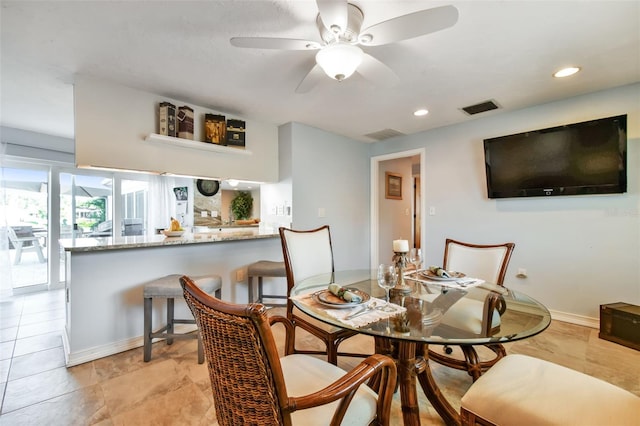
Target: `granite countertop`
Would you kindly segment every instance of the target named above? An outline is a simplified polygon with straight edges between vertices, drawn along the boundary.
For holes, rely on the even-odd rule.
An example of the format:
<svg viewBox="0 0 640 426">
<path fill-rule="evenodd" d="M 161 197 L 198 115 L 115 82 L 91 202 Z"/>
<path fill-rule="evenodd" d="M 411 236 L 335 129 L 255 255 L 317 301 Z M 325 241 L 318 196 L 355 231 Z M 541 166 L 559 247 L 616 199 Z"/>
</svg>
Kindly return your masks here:
<svg viewBox="0 0 640 426">
<path fill-rule="evenodd" d="M 61 239 L 60 243 L 66 252 L 84 252 L 127 249 L 170 246 L 209 243 L 213 243 L 223 241 L 238 241 L 271 238 L 279 238 L 279 233 L 271 231 L 261 231 L 257 229 L 220 232 L 186 233 L 179 237 L 166 237 L 163 235 L 115 237 Z"/>
</svg>

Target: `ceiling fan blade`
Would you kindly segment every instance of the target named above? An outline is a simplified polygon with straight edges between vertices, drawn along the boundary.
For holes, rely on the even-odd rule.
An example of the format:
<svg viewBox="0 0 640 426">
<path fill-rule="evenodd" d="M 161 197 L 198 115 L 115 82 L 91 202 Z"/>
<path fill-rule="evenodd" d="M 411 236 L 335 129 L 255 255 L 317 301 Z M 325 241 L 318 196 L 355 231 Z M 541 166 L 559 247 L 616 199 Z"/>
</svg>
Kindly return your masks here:
<svg viewBox="0 0 640 426">
<path fill-rule="evenodd" d="M 314 41 L 294 39 L 261 37 L 234 37 L 229 40 L 231 44 L 236 47 L 249 48 L 268 49 L 291 50 L 315 50 L 321 47 L 320 43 Z"/>
<path fill-rule="evenodd" d="M 364 53 L 361 63 L 356 72 L 360 73 L 364 78 L 379 86 L 388 87 L 392 87 L 399 83 L 399 78 L 393 70 L 379 60 L 368 54 Z"/>
<path fill-rule="evenodd" d="M 428 9 L 401 16 L 379 23 L 367 28 L 360 33 L 360 40 L 363 45 L 372 46 L 382 45 L 408 39 L 442 30 L 454 26 L 458 19 L 458 10 L 453 6 L 443 6 L 435 8 Z M 366 40 L 371 37 L 370 41 Z"/>
<path fill-rule="evenodd" d="M 296 93 L 306 93 L 310 91 L 320 81 L 327 76 L 319 65 L 315 64 L 313 68 L 309 72 L 303 79 L 300 83 L 295 90 Z"/>
<path fill-rule="evenodd" d="M 348 11 L 347 0 L 316 0 L 317 5 L 321 19 L 326 28 L 331 31 L 340 34 L 344 32 L 347 28 L 348 18 Z M 332 27 L 338 27 L 335 32 Z"/>
</svg>

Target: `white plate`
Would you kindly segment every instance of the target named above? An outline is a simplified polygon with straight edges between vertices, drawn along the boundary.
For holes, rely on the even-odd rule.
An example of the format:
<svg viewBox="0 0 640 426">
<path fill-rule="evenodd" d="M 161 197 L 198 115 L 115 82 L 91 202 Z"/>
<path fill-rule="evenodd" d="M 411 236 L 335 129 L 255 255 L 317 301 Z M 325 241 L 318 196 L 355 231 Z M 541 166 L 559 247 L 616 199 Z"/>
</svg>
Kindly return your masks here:
<svg viewBox="0 0 640 426">
<path fill-rule="evenodd" d="M 184 230 L 180 231 L 176 231 L 162 230 L 163 234 L 168 237 L 179 237 L 183 235 L 185 231 Z"/>
<path fill-rule="evenodd" d="M 328 290 L 322 290 L 312 294 L 312 299 L 318 303 L 328 307 L 341 309 L 344 308 L 349 308 L 361 305 L 369 301 L 370 299 L 370 295 L 362 291 L 355 289 L 347 289 L 351 292 L 361 297 L 362 301 L 355 303 L 347 302 L 341 299 L 334 295 Z"/>
<path fill-rule="evenodd" d="M 435 274 L 428 270 L 423 270 L 418 273 L 422 278 L 433 281 L 455 281 L 467 276 L 463 273 L 452 271 L 446 271 L 452 276 L 448 277 L 442 277 Z"/>
</svg>

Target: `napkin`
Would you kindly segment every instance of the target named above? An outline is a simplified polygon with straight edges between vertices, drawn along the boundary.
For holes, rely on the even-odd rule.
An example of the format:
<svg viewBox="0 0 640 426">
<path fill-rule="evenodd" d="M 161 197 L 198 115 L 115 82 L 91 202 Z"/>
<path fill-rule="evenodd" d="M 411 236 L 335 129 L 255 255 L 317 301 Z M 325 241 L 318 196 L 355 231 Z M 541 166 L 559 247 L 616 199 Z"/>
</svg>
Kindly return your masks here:
<svg viewBox="0 0 640 426">
<path fill-rule="evenodd" d="M 333 283 L 328 286 L 328 288 L 331 293 L 347 302 L 352 303 L 360 303 L 362 300 L 362 298 L 356 294 L 344 288 L 338 284 Z"/>
<path fill-rule="evenodd" d="M 505 287 L 490 283 L 478 278 L 468 277 L 461 278 L 454 281 L 433 281 L 426 278 L 424 279 L 418 278 L 417 272 L 409 272 L 405 274 L 405 279 L 433 285 L 439 285 L 444 287 L 465 288 L 478 287 L 501 294 L 508 294 L 509 290 Z"/>
<path fill-rule="evenodd" d="M 366 306 L 371 306 L 374 302 L 376 307 L 368 310 L 367 312 L 350 319 L 345 319 L 355 313 L 359 312 L 362 306 L 348 309 L 339 309 L 323 308 L 326 314 L 349 326 L 356 328 L 385 319 L 406 311 L 405 307 L 391 303 L 389 304 L 396 309 L 391 312 L 386 312 L 375 308 L 386 305 L 386 301 L 384 300 L 372 297 Z"/>
<path fill-rule="evenodd" d="M 312 294 L 302 294 L 304 295 L 291 296 L 291 298 L 300 302 L 310 307 L 314 310 L 338 320 L 346 325 L 356 328 L 385 319 L 406 311 L 405 307 L 391 303 L 389 304 L 396 309 L 392 312 L 386 312 L 373 308 L 363 314 L 350 319 L 344 319 L 350 315 L 360 311 L 365 306 L 361 305 L 351 308 L 345 308 L 341 309 L 335 308 L 328 308 L 315 302 L 312 297 Z M 378 298 L 371 297 L 366 306 L 371 307 L 374 302 L 376 307 L 385 305 L 386 301 Z"/>
<path fill-rule="evenodd" d="M 450 274 L 447 271 L 440 267 L 436 266 L 430 266 L 429 269 L 429 271 L 438 276 L 445 278 L 450 278 Z"/>
<path fill-rule="evenodd" d="M 412 271 L 404 275 L 405 279 L 415 281 L 426 284 L 437 285 L 444 287 L 459 288 L 468 288 L 478 286 L 482 286 L 485 282 L 484 280 L 476 278 L 470 277 L 465 277 L 450 281 L 441 281 L 431 280 L 423 275 L 419 275 L 419 271 Z"/>
</svg>

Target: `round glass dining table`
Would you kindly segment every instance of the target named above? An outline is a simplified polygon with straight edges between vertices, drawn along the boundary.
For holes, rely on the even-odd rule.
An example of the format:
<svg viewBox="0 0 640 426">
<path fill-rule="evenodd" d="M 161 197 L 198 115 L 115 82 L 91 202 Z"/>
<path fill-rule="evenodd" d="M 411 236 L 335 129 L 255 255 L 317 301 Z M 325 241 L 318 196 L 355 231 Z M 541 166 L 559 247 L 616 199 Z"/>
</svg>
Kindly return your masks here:
<svg viewBox="0 0 640 426">
<path fill-rule="evenodd" d="M 404 425 L 420 425 L 416 379 L 434 408 L 447 424 L 460 424 L 459 414 L 444 397 L 432 375 L 429 363 L 429 345 L 498 345 L 531 337 L 543 331 L 549 326 L 551 318 L 549 312 L 542 304 L 522 293 L 500 286 L 480 281 L 449 281 L 435 282 L 424 280 L 417 274 L 405 275 L 405 281 L 413 290 L 409 293 L 392 293 L 391 304 L 398 311 L 378 317 L 372 311 L 384 304 L 384 290 L 377 285 L 377 271 L 353 270 L 315 276 L 300 281 L 292 290 L 290 296 L 295 306 L 305 313 L 328 324 L 357 331 L 375 338 L 376 352 L 393 356 L 398 367 L 398 376 Z M 365 298 L 363 303 L 350 306 L 337 306 L 323 301 L 321 296 L 333 282 Z M 344 318 L 357 313 L 352 320 Z"/>
</svg>

